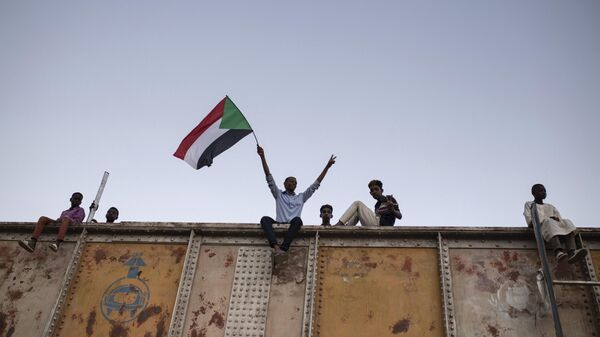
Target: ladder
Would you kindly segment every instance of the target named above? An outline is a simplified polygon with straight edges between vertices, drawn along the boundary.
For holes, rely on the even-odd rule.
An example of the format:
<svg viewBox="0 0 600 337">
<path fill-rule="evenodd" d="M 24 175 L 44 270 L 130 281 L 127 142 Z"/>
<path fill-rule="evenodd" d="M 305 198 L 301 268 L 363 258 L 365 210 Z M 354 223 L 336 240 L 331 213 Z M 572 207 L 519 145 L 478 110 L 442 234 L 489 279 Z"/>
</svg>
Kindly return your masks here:
<svg viewBox="0 0 600 337">
<path fill-rule="evenodd" d="M 552 274 L 549 267 L 544 240 L 541 233 L 541 226 L 538 215 L 536 204 L 534 202 L 531 207 L 533 227 L 536 240 L 539 257 L 542 265 L 542 273 L 546 290 L 550 304 L 555 328 L 556 337 L 564 337 L 554 293 L 554 285 L 571 285 L 600 286 L 600 282 L 594 281 L 562 280 L 558 280 L 556 281 L 552 279 Z M 579 243 L 584 249 L 583 242 L 578 234 L 577 234 Z M 589 256 L 589 250 L 588 252 L 588 258 Z"/>
</svg>

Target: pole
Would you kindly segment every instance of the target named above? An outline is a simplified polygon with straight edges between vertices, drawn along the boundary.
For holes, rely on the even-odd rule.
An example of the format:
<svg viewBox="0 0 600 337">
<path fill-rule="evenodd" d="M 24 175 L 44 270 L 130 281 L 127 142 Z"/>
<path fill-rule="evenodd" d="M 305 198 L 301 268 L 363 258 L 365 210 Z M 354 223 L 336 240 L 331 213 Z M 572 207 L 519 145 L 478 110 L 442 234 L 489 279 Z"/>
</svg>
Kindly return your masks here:
<svg viewBox="0 0 600 337">
<path fill-rule="evenodd" d="M 551 307 L 555 330 L 556 337 L 564 337 L 563 333 L 558 310 L 556 303 L 555 294 L 554 294 L 552 277 L 548 263 L 543 236 L 542 235 L 539 220 L 536 204 L 534 202 L 531 207 L 532 215 L 532 219 L 537 246 L 542 266 L 544 279 Z"/>
<path fill-rule="evenodd" d="M 86 221 L 86 223 L 89 223 L 93 218 L 98 207 L 100 198 L 101 198 L 102 194 L 108 178 L 109 174 L 110 173 L 105 171 L 102 179 L 97 193 L 93 203 L 96 207 L 91 209 Z"/>
</svg>

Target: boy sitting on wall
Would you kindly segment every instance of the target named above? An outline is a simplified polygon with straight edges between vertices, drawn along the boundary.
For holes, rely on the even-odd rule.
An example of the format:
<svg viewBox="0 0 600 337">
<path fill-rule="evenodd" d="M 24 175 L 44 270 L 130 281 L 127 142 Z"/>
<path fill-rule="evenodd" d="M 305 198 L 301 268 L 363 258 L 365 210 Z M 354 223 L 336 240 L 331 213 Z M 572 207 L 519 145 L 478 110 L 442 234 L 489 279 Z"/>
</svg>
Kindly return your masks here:
<svg viewBox="0 0 600 337">
<path fill-rule="evenodd" d="M 350 226 L 354 226 L 359 222 L 364 226 L 393 226 L 396 219 L 401 219 L 402 215 L 399 209 L 396 199 L 391 195 L 385 196 L 383 193 L 382 182 L 378 180 L 371 180 L 368 185 L 371 196 L 377 201 L 374 207 L 374 211 L 371 211 L 365 204 L 360 201 L 353 202 L 340 218 L 336 226 L 346 225 Z"/>
<path fill-rule="evenodd" d="M 78 192 L 74 192 L 70 198 L 71 206 L 70 208 L 62 212 L 59 218 L 55 220 L 44 216 L 40 217 L 37 222 L 30 240 L 23 240 L 19 241 L 19 245 L 27 251 L 32 252 L 35 250 L 36 244 L 45 226 L 49 224 L 60 224 L 58 235 L 55 243 L 50 244 L 49 247 L 56 252 L 63 241 L 69 225 L 81 223 L 85 217 L 85 213 L 84 209 L 80 207 L 83 197 L 82 193 Z"/>
<path fill-rule="evenodd" d="M 538 220 L 541 227 L 541 232 L 544 240 L 554 252 L 557 260 L 560 261 L 566 258 L 570 264 L 585 257 L 588 252 L 584 249 L 576 249 L 575 236 L 576 228 L 571 221 L 567 219 L 563 219 L 558 211 L 553 205 L 543 202 L 547 195 L 544 185 L 540 184 L 536 184 L 531 187 L 531 192 L 534 197 L 534 201 L 526 201 L 524 208 L 524 215 L 528 226 L 533 229 L 532 208 L 533 204 L 537 208 Z"/>
</svg>

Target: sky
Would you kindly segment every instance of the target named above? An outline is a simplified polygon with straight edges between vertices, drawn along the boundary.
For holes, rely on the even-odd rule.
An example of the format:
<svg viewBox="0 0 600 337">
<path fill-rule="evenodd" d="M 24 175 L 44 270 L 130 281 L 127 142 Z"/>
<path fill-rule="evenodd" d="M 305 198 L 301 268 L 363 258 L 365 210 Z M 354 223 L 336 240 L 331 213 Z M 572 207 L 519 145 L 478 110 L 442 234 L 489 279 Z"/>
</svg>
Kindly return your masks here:
<svg viewBox="0 0 600 337">
<path fill-rule="evenodd" d="M 71 192 L 82 191 L 86 209 L 94 198 L 104 171 L 110 174 L 96 218 L 102 221 L 109 206 L 119 207 L 121 221 L 257 223 L 263 215 L 275 216 L 275 203 L 267 187 L 253 136 L 248 136 L 215 159 L 211 167 L 195 170 L 172 155 L 181 141 L 225 95 L 229 95 L 249 121 L 264 151 L 275 180 L 281 185 L 286 176 L 297 176 L 299 193 L 315 180 L 333 153 L 338 159 L 313 197 L 303 206 L 304 225 L 320 224 L 319 207 L 326 202 L 334 206 L 334 222 L 355 199 L 373 207 L 367 184 L 372 178 L 383 181 L 384 193 L 394 195 L 404 216 L 395 226 L 524 226 L 523 203 L 531 198 L 531 184 L 544 183 L 548 192 L 547 200 L 580 227 L 600 227 L 596 212 L 600 182 L 600 1 L 567 1 L 527 0 L 487 1 L 195 1 L 50 1 L 0 0 L 0 221 L 36 221 L 40 215 L 56 217 L 68 206 Z"/>
</svg>

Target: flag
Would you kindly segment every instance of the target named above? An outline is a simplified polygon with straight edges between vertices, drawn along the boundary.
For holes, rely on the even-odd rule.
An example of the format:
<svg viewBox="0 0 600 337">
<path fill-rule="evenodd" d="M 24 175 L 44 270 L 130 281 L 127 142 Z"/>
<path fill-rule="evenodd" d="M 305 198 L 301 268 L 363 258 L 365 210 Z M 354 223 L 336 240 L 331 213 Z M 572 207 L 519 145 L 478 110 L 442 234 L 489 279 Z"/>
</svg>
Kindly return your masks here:
<svg viewBox="0 0 600 337">
<path fill-rule="evenodd" d="M 227 95 L 182 141 L 174 155 L 174 156 L 183 160 L 196 169 L 206 166 L 211 166 L 214 158 L 232 146 L 247 135 L 251 133 L 252 129 L 244 116 Z"/>
</svg>

